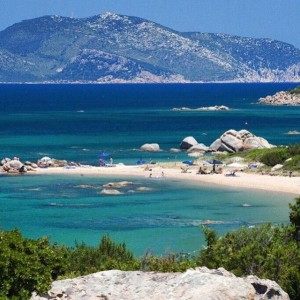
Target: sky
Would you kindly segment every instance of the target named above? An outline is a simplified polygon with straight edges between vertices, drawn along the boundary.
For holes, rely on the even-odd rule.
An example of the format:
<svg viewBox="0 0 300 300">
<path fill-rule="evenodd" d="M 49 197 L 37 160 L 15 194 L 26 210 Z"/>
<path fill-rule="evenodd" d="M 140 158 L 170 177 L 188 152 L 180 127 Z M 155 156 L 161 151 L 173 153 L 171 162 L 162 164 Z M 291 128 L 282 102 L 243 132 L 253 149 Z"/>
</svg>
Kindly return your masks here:
<svg viewBox="0 0 300 300">
<path fill-rule="evenodd" d="M 216 33 L 224 33 L 248 37 L 265 38 L 269 38 L 286 42 L 300 48 L 300 0 L 0 0 L 0 30 L 4 30 L 7 27 L 23 20 L 48 15 L 58 15 L 77 18 L 93 16 L 105 12 L 111 12 L 125 15 L 141 17 L 160 24 L 178 31 L 192 31 Z"/>
</svg>

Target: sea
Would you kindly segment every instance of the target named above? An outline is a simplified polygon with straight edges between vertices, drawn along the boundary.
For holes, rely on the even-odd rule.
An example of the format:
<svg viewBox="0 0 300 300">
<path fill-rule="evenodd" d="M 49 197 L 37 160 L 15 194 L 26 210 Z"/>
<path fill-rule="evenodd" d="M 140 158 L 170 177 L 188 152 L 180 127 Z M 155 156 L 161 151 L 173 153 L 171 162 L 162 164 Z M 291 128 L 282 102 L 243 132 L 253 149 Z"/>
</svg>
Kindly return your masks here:
<svg viewBox="0 0 300 300">
<path fill-rule="evenodd" d="M 208 84 L 107 84 L 95 85 L 73 84 L 58 85 L 50 84 L 0 84 L 0 158 L 18 156 L 21 161 L 36 161 L 44 156 L 97 166 L 102 153 L 107 153 L 116 164 L 135 165 L 138 161 L 167 162 L 190 160 L 185 152 L 173 153 L 170 148 L 178 148 L 185 137 L 192 136 L 199 142 L 208 146 L 228 129 L 246 129 L 276 145 L 288 145 L 300 142 L 300 136 L 287 133 L 291 131 L 300 131 L 300 107 L 258 105 L 258 99 L 282 90 L 294 88 L 297 83 L 232 83 L 222 84 L 212 83 Z M 156 255 L 164 255 L 171 252 L 182 253 L 196 253 L 206 245 L 201 228 L 207 226 L 222 235 L 241 226 L 250 227 L 265 223 L 289 223 L 289 211 L 288 204 L 294 200 L 294 195 L 218 186 L 160 178 L 111 177 L 105 176 L 100 172 L 96 175 L 42 175 L 0 176 L 0 229 L 9 230 L 18 227 L 25 237 L 36 238 L 46 235 L 53 242 L 73 246 L 77 242 L 96 246 L 104 234 L 108 234 L 115 242 L 125 242 L 129 250 L 139 257 L 150 251 Z M 128 180 L 133 184 L 121 189 L 122 195 L 104 195 L 100 193 L 104 183 Z M 232 109 L 228 111 L 173 111 L 172 108 L 190 107 L 194 108 L 224 104 Z M 158 143 L 162 151 L 154 153 L 139 151 L 144 143 Z"/>
</svg>

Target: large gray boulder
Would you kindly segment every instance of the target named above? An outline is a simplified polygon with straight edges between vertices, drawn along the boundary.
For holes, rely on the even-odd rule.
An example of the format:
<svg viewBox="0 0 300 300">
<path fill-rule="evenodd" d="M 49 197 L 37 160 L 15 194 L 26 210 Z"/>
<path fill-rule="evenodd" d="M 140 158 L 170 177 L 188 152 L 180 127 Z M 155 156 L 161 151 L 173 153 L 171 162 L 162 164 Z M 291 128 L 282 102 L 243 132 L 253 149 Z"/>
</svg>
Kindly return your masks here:
<svg viewBox="0 0 300 300">
<path fill-rule="evenodd" d="M 200 300 L 214 300 L 218 299 L 227 300 L 289 300 L 288 294 L 284 292 L 276 282 L 251 276 L 244 278 L 239 278 L 222 268 L 215 270 L 210 270 L 205 267 L 200 268 L 191 269 L 183 273 L 165 273 L 136 271 L 130 272 L 115 270 L 101 272 L 81 277 L 53 282 L 51 290 L 45 295 L 40 297 L 34 294 L 31 299 L 33 300 L 66 299 L 72 300 L 83 299 L 102 299 L 163 300 Z"/>
<path fill-rule="evenodd" d="M 238 131 L 231 129 L 222 134 L 220 138 L 216 139 L 209 147 L 211 151 L 225 151 L 231 153 L 240 152 L 244 150 L 251 149 L 256 149 L 271 148 L 275 146 L 271 144 L 268 141 L 261 137 L 258 137 L 253 134 L 245 129 Z"/>
<path fill-rule="evenodd" d="M 190 136 L 185 138 L 184 138 L 180 145 L 180 149 L 186 150 L 192 147 L 193 146 L 197 145 L 198 143 L 194 137 Z"/>
</svg>

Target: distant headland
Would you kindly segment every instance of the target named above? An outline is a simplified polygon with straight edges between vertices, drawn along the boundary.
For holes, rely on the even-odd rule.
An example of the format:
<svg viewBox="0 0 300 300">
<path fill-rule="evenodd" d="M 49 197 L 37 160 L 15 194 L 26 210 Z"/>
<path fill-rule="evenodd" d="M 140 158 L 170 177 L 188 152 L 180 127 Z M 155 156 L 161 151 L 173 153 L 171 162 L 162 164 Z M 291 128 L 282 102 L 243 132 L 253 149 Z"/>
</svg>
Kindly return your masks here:
<svg viewBox="0 0 300 300">
<path fill-rule="evenodd" d="M 262 98 L 259 99 L 259 103 L 263 104 L 276 105 L 280 105 L 299 106 L 300 104 L 300 86 L 299 86 L 294 89 L 286 91 L 281 91 L 276 93 L 276 94 Z"/>
</svg>

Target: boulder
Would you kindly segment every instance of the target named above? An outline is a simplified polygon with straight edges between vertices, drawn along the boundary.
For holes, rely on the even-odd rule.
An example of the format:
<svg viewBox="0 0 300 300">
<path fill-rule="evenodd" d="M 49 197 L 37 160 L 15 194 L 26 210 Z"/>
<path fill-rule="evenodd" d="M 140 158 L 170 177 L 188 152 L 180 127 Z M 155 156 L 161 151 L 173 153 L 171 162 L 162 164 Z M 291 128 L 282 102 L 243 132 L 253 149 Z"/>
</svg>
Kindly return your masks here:
<svg viewBox="0 0 300 300">
<path fill-rule="evenodd" d="M 133 185 L 133 182 L 126 181 L 122 181 L 120 182 L 111 182 L 103 185 L 104 188 L 119 188 L 128 186 Z"/>
<path fill-rule="evenodd" d="M 140 150 L 145 151 L 152 152 L 156 152 L 160 151 L 160 147 L 159 144 L 155 143 L 152 143 L 150 144 L 147 143 L 143 145 L 140 148 Z"/>
<path fill-rule="evenodd" d="M 113 195 L 119 195 L 124 194 L 119 191 L 115 189 L 104 189 L 102 190 L 101 190 L 100 194 Z"/>
<path fill-rule="evenodd" d="M 274 171 L 279 170 L 283 168 L 283 165 L 281 164 L 277 164 L 271 168 L 271 171 Z"/>
<path fill-rule="evenodd" d="M 27 172 L 27 170 L 24 165 L 25 164 L 21 163 L 18 159 L 14 159 L 6 162 L 3 166 L 3 170 L 7 172 L 13 173 L 14 172 Z"/>
<path fill-rule="evenodd" d="M 275 147 L 271 144 L 265 139 L 261 137 L 257 137 L 253 136 L 255 137 L 251 137 L 244 140 L 244 148 L 247 149 L 263 149 L 267 148 L 267 149 Z"/>
<path fill-rule="evenodd" d="M 209 300 L 215 299 L 258 300 L 289 300 L 288 294 L 282 290 L 276 282 L 265 279 L 260 279 L 254 276 L 249 276 L 245 278 L 238 277 L 222 268 L 211 270 L 205 267 L 190 269 L 183 273 L 168 273 L 133 271 L 129 272 L 124 271 L 114 270 L 100 272 L 81 277 L 53 282 L 51 289 L 46 295 L 40 296 L 33 294 L 31 300 L 62 299 L 141 299 L 164 300 L 187 299 L 194 300 L 198 299 Z"/>
<path fill-rule="evenodd" d="M 186 150 L 192 147 L 193 146 L 197 145 L 198 143 L 195 139 L 194 137 L 190 136 L 185 138 L 184 138 L 180 145 L 180 149 Z"/>
<path fill-rule="evenodd" d="M 37 165 L 40 167 L 64 167 L 68 165 L 67 161 L 65 160 L 60 160 L 48 157 L 44 157 L 39 160 L 38 159 Z"/>
<path fill-rule="evenodd" d="M 209 147 L 211 151 L 225 151 L 231 153 L 240 152 L 247 149 L 256 149 L 271 148 L 276 146 L 270 144 L 268 141 L 261 137 L 258 137 L 246 130 L 242 130 L 238 131 L 231 129 L 222 134 L 220 138 L 216 139 Z"/>
<path fill-rule="evenodd" d="M 205 152 L 209 151 L 209 147 L 208 147 L 205 145 L 201 143 L 202 144 L 198 144 L 191 147 L 187 150 L 188 153 L 199 152 Z"/>
</svg>

